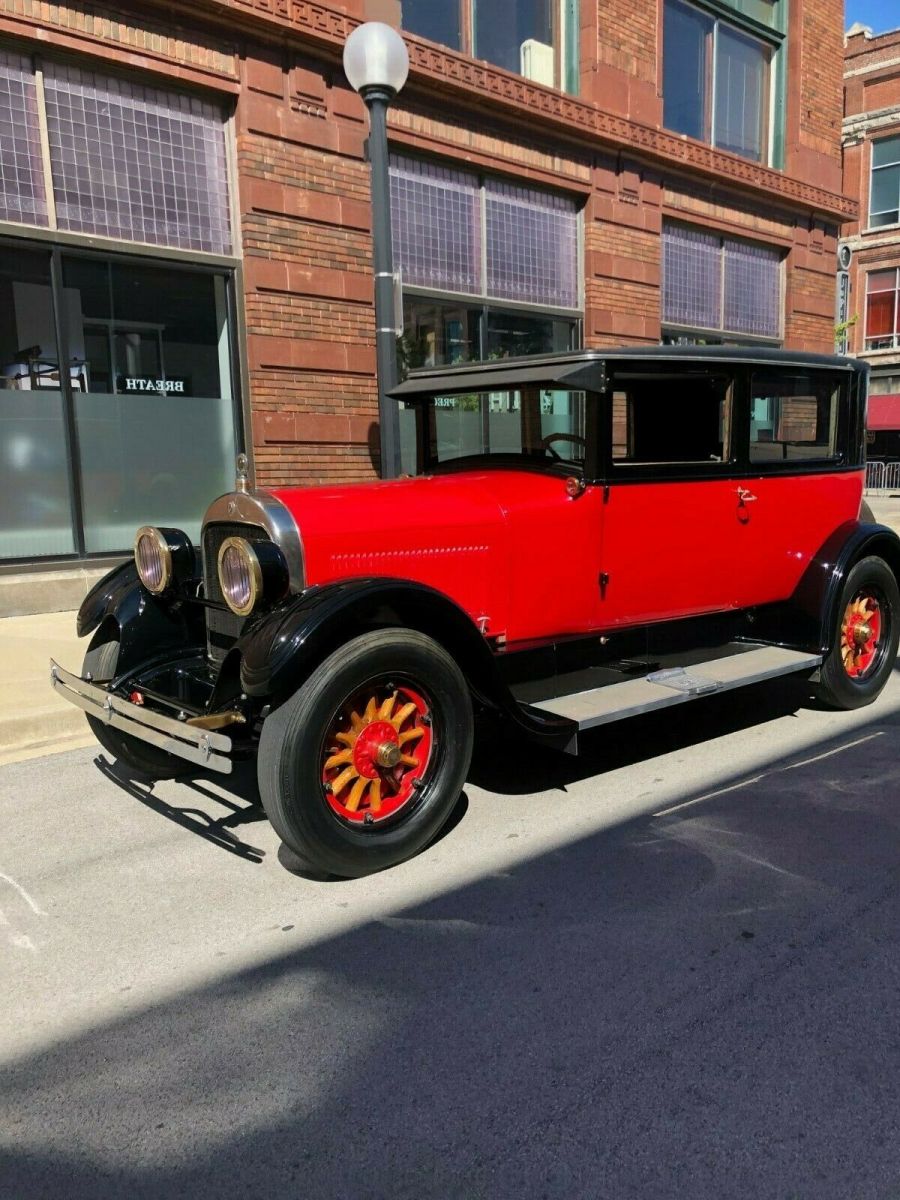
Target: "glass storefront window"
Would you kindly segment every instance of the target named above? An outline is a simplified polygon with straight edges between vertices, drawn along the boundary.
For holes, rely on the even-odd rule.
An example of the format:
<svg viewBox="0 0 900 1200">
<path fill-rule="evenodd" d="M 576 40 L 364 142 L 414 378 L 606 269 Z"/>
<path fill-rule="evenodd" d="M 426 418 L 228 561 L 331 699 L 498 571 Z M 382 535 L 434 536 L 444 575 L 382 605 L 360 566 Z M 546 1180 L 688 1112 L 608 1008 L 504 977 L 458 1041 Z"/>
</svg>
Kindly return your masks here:
<svg viewBox="0 0 900 1200">
<path fill-rule="evenodd" d="M 84 387 L 73 396 L 82 487 L 85 549 L 90 553 L 128 549 L 137 526 L 147 523 L 179 527 L 196 539 L 201 516 L 212 497 L 228 490 L 233 481 L 235 443 L 225 279 L 223 275 L 64 256 L 63 274 L 66 291 L 74 297 L 69 309 L 68 332 L 70 349 L 83 363 Z"/>
<path fill-rule="evenodd" d="M 480 328 L 481 308 L 457 303 L 409 297 L 404 300 L 404 330 L 403 345 L 404 365 L 407 370 L 429 366 L 444 365 L 478 360 L 481 356 L 481 339 Z"/>
<path fill-rule="evenodd" d="M 0 258 L 0 474 L 0 558 L 12 559 L 71 554 L 75 549 L 73 532 L 64 409 L 51 286 L 50 256 L 47 252 L 5 247 Z M 80 367 L 72 367 L 74 387 L 80 379 Z"/>
<path fill-rule="evenodd" d="M 485 357 L 491 359 L 568 350 L 574 347 L 575 321 L 522 313 L 487 309 Z"/>
</svg>

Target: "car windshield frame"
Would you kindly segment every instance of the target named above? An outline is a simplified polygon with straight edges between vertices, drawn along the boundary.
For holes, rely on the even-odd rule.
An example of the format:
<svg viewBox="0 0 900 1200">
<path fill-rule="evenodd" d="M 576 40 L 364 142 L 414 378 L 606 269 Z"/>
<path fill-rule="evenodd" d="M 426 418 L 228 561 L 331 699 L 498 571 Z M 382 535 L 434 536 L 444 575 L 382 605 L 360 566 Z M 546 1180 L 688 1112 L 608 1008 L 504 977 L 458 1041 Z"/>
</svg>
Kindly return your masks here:
<svg viewBox="0 0 900 1200">
<path fill-rule="evenodd" d="M 513 388 L 494 389 L 465 387 L 420 397 L 405 407 L 415 412 L 416 428 L 417 474 L 432 474 L 474 469 L 533 470 L 588 479 L 597 467 L 597 429 L 599 396 L 585 388 L 568 386 L 550 380 L 538 382 L 528 380 Z M 450 454 L 454 437 L 459 439 L 460 454 Z M 582 446 L 581 456 L 569 454 L 571 448 Z M 573 413 L 571 405 L 581 406 Z"/>
</svg>

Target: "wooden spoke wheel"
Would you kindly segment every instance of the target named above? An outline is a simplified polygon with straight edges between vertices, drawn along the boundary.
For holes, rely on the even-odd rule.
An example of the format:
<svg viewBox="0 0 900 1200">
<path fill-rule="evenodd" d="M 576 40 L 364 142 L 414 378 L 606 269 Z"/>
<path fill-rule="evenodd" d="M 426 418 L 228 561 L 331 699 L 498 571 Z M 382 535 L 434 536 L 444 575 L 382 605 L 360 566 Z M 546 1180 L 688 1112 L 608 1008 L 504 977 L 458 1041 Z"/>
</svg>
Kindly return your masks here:
<svg viewBox="0 0 900 1200">
<path fill-rule="evenodd" d="M 891 567 L 879 557 L 870 556 L 856 563 L 848 573 L 836 606 L 832 648 L 821 668 L 816 690 L 819 699 L 830 707 L 852 709 L 872 703 L 886 684 L 894 665 L 900 633 L 900 591 Z"/>
<path fill-rule="evenodd" d="M 364 875 L 405 860 L 426 847 L 446 822 L 458 799 L 469 767 L 473 736 L 472 705 L 466 681 L 453 657 L 434 640 L 414 630 L 394 628 L 367 632 L 347 642 L 315 668 L 294 694 L 265 720 L 260 738 L 258 773 L 261 799 L 274 828 L 301 862 L 317 871 L 347 877 Z"/>
<path fill-rule="evenodd" d="M 372 681 L 336 713 L 326 734 L 322 780 L 329 805 L 337 815 L 348 821 L 370 825 L 393 817 L 414 800 L 424 785 L 432 752 L 431 705 L 427 696 L 407 685 L 397 685 L 389 681 Z"/>
<path fill-rule="evenodd" d="M 882 634 L 882 622 L 881 603 L 878 596 L 870 589 L 864 589 L 856 594 L 845 609 L 841 629 L 841 653 L 844 669 L 850 677 L 859 680 L 864 679 L 868 673 L 876 667 Z"/>
</svg>

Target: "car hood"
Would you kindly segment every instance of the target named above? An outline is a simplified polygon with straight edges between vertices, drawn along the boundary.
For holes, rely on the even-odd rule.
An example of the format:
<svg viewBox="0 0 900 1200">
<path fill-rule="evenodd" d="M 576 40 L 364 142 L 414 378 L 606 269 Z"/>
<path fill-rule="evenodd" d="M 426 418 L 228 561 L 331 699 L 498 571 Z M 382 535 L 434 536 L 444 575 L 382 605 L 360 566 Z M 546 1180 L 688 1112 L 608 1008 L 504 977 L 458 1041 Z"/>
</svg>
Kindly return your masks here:
<svg viewBox="0 0 900 1200">
<path fill-rule="evenodd" d="M 520 511 L 542 503 L 565 502 L 565 480 L 542 472 L 491 470 L 473 471 L 336 487 L 282 488 L 271 493 L 291 511 L 302 538 L 307 585 L 323 584 L 356 576 L 381 576 L 409 579 L 431 586 L 451 597 L 477 621 L 486 625 L 491 633 L 504 632 L 509 602 L 510 576 L 510 523 Z"/>
</svg>

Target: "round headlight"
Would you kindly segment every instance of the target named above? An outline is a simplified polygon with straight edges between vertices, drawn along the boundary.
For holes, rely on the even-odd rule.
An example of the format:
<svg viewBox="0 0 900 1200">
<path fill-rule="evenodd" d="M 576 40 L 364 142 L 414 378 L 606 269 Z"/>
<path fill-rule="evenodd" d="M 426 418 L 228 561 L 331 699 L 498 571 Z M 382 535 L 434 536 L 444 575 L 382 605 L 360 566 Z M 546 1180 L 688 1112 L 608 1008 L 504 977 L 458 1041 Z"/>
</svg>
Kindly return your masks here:
<svg viewBox="0 0 900 1200">
<path fill-rule="evenodd" d="M 262 571 L 258 557 L 250 543 L 241 537 L 230 537 L 223 542 L 218 555 L 218 574 L 224 600 L 233 613 L 240 616 L 247 616 L 254 608 L 262 593 Z"/>
<path fill-rule="evenodd" d="M 172 577 L 172 554 L 166 539 L 161 531 L 154 527 L 145 526 L 140 528 L 136 533 L 134 549 L 135 564 L 141 581 L 146 589 L 157 596 L 168 587 Z"/>
</svg>

